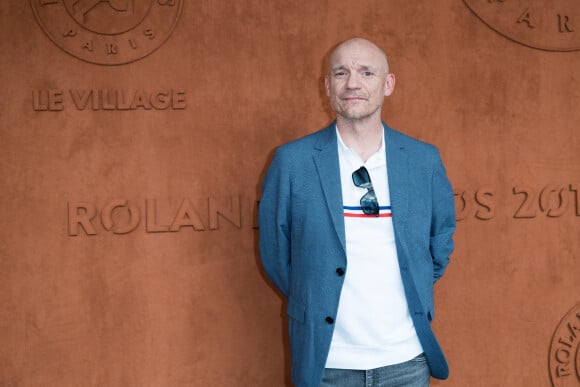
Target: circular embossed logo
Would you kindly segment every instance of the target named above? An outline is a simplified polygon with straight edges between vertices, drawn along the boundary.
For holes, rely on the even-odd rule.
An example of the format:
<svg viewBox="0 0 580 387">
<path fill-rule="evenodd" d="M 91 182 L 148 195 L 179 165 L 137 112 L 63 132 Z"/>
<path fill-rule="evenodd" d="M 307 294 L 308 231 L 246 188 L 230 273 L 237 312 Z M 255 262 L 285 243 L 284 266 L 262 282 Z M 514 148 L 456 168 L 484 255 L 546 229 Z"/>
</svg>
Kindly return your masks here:
<svg viewBox="0 0 580 387">
<path fill-rule="evenodd" d="M 150 54 L 162 45 L 173 31 L 181 12 L 182 0 L 31 0 L 32 9 L 39 24 L 51 40 L 66 52 L 84 61 L 102 65 L 117 65 L 129 63 L 140 59 Z"/>
<path fill-rule="evenodd" d="M 538 49 L 552 51 L 571 51 L 580 50 L 580 9 L 576 0 L 554 0 L 550 1 L 540 0 L 464 0 L 465 4 L 486 24 L 501 35 L 526 46 Z"/>
<path fill-rule="evenodd" d="M 560 322 L 553 335 L 549 355 L 549 365 L 550 377 L 553 387 L 576 387 L 580 386 L 580 303 L 578 303 L 566 314 Z"/>
</svg>

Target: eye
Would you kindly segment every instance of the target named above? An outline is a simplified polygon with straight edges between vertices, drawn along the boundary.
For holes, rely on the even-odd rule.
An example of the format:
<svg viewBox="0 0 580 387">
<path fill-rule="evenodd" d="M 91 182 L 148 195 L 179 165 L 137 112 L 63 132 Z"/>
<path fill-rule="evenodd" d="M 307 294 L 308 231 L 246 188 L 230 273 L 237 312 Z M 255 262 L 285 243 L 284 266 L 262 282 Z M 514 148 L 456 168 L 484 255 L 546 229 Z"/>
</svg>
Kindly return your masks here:
<svg viewBox="0 0 580 387">
<path fill-rule="evenodd" d="M 362 73 L 364 77 L 370 77 L 374 75 L 374 73 L 370 71 L 365 71 Z"/>
<path fill-rule="evenodd" d="M 335 72 L 334 75 L 336 77 L 342 77 L 346 74 L 345 73 L 344 71 L 338 71 L 340 72 Z"/>
</svg>

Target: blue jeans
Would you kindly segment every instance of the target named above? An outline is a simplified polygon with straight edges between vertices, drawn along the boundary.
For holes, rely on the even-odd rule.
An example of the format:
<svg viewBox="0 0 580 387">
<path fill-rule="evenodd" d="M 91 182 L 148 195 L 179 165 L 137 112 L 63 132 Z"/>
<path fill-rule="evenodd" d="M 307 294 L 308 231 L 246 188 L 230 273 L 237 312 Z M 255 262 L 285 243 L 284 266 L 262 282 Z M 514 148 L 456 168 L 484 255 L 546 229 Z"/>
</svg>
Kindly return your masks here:
<svg viewBox="0 0 580 387">
<path fill-rule="evenodd" d="M 430 371 L 424 354 L 422 354 L 406 362 L 402 363 L 369 370 L 325 369 L 322 382 L 321 387 L 429 387 Z"/>
</svg>

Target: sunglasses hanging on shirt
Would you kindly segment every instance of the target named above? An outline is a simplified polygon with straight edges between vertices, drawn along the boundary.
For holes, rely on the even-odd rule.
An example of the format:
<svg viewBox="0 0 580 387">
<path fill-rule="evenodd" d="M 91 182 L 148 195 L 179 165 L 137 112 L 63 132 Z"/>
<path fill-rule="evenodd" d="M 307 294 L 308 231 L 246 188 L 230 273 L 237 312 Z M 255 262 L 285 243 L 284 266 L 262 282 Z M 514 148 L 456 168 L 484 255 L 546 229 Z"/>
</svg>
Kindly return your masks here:
<svg viewBox="0 0 580 387">
<path fill-rule="evenodd" d="M 357 170 L 353 172 L 352 176 L 354 184 L 358 187 L 367 189 L 367 193 L 362 196 L 360 200 L 360 204 L 362 208 L 363 213 L 367 215 L 372 215 L 379 216 L 379 204 L 367 169 L 363 166 Z"/>
</svg>

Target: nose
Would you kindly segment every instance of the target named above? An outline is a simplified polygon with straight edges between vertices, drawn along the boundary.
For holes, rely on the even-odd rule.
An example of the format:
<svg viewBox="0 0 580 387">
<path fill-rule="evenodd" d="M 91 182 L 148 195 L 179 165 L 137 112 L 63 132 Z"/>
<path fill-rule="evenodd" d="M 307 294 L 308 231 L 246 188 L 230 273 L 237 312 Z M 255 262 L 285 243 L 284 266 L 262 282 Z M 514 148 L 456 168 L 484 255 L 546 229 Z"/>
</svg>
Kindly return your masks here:
<svg viewBox="0 0 580 387">
<path fill-rule="evenodd" d="M 352 74 L 349 74 L 346 83 L 346 87 L 349 89 L 359 89 L 360 87 L 360 81 L 358 78 L 358 74 L 354 73 L 350 73 Z"/>
</svg>

